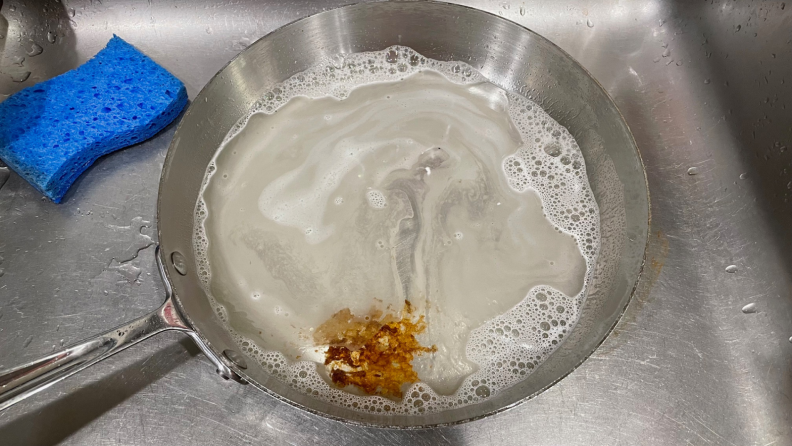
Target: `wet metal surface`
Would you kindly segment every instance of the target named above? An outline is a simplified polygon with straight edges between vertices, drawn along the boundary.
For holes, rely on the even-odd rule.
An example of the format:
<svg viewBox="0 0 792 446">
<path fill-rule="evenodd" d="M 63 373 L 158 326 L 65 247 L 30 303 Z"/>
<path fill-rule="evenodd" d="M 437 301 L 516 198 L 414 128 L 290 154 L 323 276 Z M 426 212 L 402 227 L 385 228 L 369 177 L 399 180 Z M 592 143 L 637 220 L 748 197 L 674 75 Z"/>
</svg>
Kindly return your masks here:
<svg viewBox="0 0 792 446">
<path fill-rule="evenodd" d="M 460 1 L 523 24 L 559 45 L 593 73 L 613 97 L 634 133 L 647 168 L 653 216 L 647 273 L 617 329 L 583 366 L 540 396 L 503 414 L 452 428 L 419 431 L 390 431 L 351 427 L 302 412 L 249 387 L 222 380 L 193 344 L 174 333 L 160 335 L 0 414 L 0 438 L 3 444 L 317 444 L 673 444 L 792 444 L 792 376 L 792 230 L 792 61 L 792 6 L 782 2 L 540 1 Z M 152 140 L 101 159 L 80 178 L 61 205 L 51 204 L 13 173 L 0 188 L 0 369 L 18 364 L 140 316 L 158 306 L 164 298 L 153 255 L 157 181 L 174 130 L 173 125 Z M 278 26 L 345 2 L 153 2 L 128 0 L 121 2 L 1 2 L 0 34 L 0 94 L 6 95 L 75 67 L 96 53 L 115 32 L 185 81 L 191 98 L 237 52 Z"/>
</svg>

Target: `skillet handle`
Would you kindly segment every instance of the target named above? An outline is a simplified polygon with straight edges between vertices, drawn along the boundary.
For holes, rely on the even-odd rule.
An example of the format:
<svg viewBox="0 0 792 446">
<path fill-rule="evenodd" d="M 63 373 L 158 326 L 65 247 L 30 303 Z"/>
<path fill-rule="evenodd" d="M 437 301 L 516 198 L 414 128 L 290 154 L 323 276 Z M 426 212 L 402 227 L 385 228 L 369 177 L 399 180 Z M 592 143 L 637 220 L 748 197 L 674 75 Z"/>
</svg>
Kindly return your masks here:
<svg viewBox="0 0 792 446">
<path fill-rule="evenodd" d="M 60 351 L 9 370 L 0 370 L 0 411 L 1 411 L 110 356 L 154 335 L 167 330 L 177 330 L 183 332 L 192 338 L 205 355 L 215 364 L 218 373 L 224 378 L 245 382 L 210 350 L 193 330 L 187 325 L 174 306 L 166 276 L 162 274 L 167 292 L 167 299 L 159 309 L 147 315 L 107 332 L 70 346 Z M 161 274 L 163 267 L 157 254 Z"/>
</svg>

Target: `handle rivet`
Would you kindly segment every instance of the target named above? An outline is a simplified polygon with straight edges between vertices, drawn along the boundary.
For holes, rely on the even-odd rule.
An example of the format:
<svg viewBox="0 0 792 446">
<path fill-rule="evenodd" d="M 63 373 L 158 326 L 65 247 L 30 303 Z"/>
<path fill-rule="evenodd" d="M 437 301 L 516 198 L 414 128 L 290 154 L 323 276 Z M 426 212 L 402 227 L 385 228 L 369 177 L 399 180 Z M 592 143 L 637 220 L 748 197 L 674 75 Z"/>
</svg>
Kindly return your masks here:
<svg viewBox="0 0 792 446">
<path fill-rule="evenodd" d="M 175 269 L 180 275 L 185 276 L 187 273 L 187 266 L 185 257 L 178 251 L 174 251 L 171 255 L 171 260 L 173 265 Z"/>
<path fill-rule="evenodd" d="M 223 350 L 223 355 L 230 361 L 235 365 L 241 369 L 246 369 L 247 367 L 246 362 L 241 354 L 235 351 L 230 349 Z"/>
</svg>

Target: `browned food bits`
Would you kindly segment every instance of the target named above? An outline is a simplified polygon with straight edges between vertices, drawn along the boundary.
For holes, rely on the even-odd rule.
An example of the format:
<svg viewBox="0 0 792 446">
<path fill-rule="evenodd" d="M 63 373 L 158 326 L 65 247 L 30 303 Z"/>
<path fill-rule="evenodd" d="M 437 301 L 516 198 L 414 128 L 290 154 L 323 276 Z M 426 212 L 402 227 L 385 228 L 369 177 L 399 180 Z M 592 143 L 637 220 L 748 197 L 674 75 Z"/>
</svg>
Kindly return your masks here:
<svg viewBox="0 0 792 446">
<path fill-rule="evenodd" d="M 342 387 L 353 385 L 370 394 L 401 398 L 403 384 L 418 382 L 418 376 L 411 364 L 414 356 L 437 351 L 436 346 L 423 347 L 415 337 L 425 330 L 426 326 L 423 314 L 413 322 L 412 307 L 406 300 L 400 321 L 391 316 L 382 317 L 379 311 L 366 318 L 355 318 L 348 309 L 339 311 L 317 329 L 314 337 L 315 341 L 330 344 L 324 364 L 328 366 L 328 372 L 333 383 Z"/>
</svg>

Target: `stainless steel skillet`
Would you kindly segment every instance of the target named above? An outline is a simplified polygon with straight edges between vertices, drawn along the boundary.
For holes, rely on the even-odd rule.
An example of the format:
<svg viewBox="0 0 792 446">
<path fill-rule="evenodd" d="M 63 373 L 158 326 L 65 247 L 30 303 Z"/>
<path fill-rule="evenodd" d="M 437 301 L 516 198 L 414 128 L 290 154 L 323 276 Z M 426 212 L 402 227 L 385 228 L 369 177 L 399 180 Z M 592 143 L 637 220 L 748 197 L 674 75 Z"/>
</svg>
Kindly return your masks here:
<svg viewBox="0 0 792 446">
<path fill-rule="evenodd" d="M 190 336 L 216 365 L 222 377 L 248 382 L 274 396 L 309 411 L 349 422 L 376 426 L 409 428 L 457 423 L 496 413 L 535 395 L 570 373 L 604 340 L 629 302 L 642 267 L 649 223 L 648 193 L 643 166 L 634 141 L 621 115 L 600 85 L 575 61 L 552 43 L 521 26 L 490 14 L 460 6 L 429 2 L 387 2 L 343 7 L 302 19 L 267 35 L 237 56 L 204 88 L 187 111 L 172 141 L 161 177 L 158 204 L 159 258 L 168 294 L 165 304 L 149 315 L 111 331 L 15 369 L 0 372 L 0 409 L 5 408 L 131 345 L 164 330 L 179 330 Z M 593 284 L 577 325 L 557 351 L 524 381 L 482 403 L 434 414 L 407 416 L 368 414 L 336 406 L 300 393 L 270 375 L 263 366 L 241 354 L 211 307 L 198 279 L 192 245 L 194 207 L 207 164 L 230 129 L 269 87 L 314 64 L 318 59 L 342 53 L 378 50 L 394 44 L 406 45 L 433 59 L 467 61 L 500 87 L 531 97 L 573 134 L 583 152 L 592 189 L 601 211 L 602 245 Z"/>
</svg>

